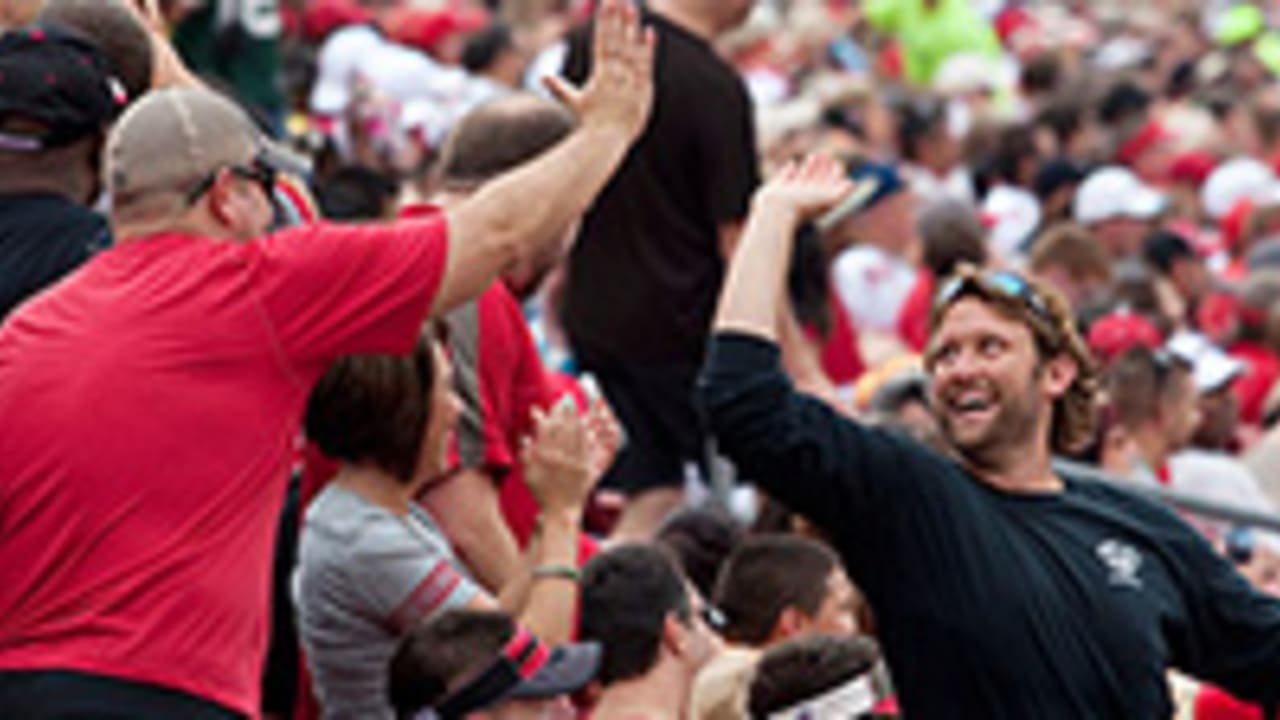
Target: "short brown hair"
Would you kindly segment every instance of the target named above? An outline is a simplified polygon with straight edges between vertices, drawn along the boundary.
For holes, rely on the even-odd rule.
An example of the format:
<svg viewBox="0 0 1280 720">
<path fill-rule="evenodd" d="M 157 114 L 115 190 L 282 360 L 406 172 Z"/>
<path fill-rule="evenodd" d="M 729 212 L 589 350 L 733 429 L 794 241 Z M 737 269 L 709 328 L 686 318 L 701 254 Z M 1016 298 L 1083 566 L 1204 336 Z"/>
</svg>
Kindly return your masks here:
<svg viewBox="0 0 1280 720">
<path fill-rule="evenodd" d="M 961 265 L 952 277 L 965 281 L 967 290 L 961 296 L 977 297 L 1004 317 L 1020 322 L 1030 330 L 1042 359 L 1067 354 L 1077 365 L 1077 376 L 1065 393 L 1054 402 L 1051 429 L 1051 446 L 1056 453 L 1072 453 L 1086 446 L 1093 438 L 1097 417 L 1097 399 L 1099 388 L 1099 372 L 1095 359 L 1078 331 L 1070 305 L 1056 289 L 1033 278 L 1023 278 L 1043 304 L 1046 317 L 1033 310 L 1026 301 L 995 289 L 985 280 L 982 271 L 970 265 Z M 935 331 L 950 304 L 933 307 L 930 325 Z M 931 367 L 935 348 L 931 345 L 926 354 L 926 367 Z M 958 296 L 950 299 L 949 303 L 959 300 Z"/>
<path fill-rule="evenodd" d="M 447 187 L 468 187 L 483 183 L 536 157 L 556 144 L 570 133 L 574 126 L 574 118 L 560 105 L 529 93 L 521 93 L 490 102 L 480 106 L 463 117 L 444 146 L 440 164 L 443 183 Z"/>
<path fill-rule="evenodd" d="M 1033 246 L 1028 267 L 1032 273 L 1038 274 L 1051 267 L 1062 267 L 1073 279 L 1096 279 L 1108 281 L 1112 278 L 1111 262 L 1106 250 L 1099 240 L 1087 229 L 1075 223 L 1064 222 L 1051 226 L 1038 237 Z"/>
<path fill-rule="evenodd" d="M 729 557 L 721 571 L 712 601 L 725 615 L 724 637 L 731 642 L 760 647 L 768 640 L 782 613 L 787 607 L 795 607 L 810 616 L 816 615 L 827 593 L 827 579 L 839 565 L 838 558 L 831 549 L 817 541 L 797 536 L 767 535 L 746 539 Z"/>
<path fill-rule="evenodd" d="M 433 347 L 429 335 L 423 333 L 411 355 L 352 355 L 336 361 L 316 384 L 308 400 L 305 416 L 305 429 L 309 438 L 328 456 L 349 463 L 369 463 L 385 471 L 405 483 L 413 481 L 431 405 L 430 393 L 435 373 Z"/>
<path fill-rule="evenodd" d="M 1135 346 L 1124 353 L 1110 366 L 1106 378 L 1108 415 L 1124 427 L 1132 429 L 1155 417 L 1165 395 L 1174 386 L 1171 380 L 1175 373 L 1190 374 L 1193 367 L 1182 357 L 1163 350 L 1153 350 L 1144 346 Z"/>
</svg>

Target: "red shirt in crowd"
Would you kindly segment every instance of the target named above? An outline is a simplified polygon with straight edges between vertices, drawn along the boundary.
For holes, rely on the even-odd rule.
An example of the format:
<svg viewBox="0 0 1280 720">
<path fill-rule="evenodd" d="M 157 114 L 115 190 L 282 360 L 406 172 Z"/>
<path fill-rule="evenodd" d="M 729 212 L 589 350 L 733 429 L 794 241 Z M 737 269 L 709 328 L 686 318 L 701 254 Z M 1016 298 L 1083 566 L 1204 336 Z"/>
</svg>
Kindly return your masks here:
<svg viewBox="0 0 1280 720">
<path fill-rule="evenodd" d="M 1196 698 L 1194 708 L 1194 720 L 1264 720 L 1263 712 L 1258 706 L 1238 700 L 1224 691 L 1213 686 L 1203 685 Z"/>
<path fill-rule="evenodd" d="M 442 277 L 447 249 L 445 224 L 440 218 L 379 227 L 307 226 L 245 243 L 164 234 L 119 244 L 16 312 L 0 330 L 0 415 L 8 419 L 0 443 L 0 669 L 68 669 L 174 688 L 252 716 L 258 714 L 261 672 L 267 644 L 273 542 L 302 411 L 311 387 L 332 360 L 349 353 L 405 353 L 411 350 Z"/>
<path fill-rule="evenodd" d="M 856 381 L 865 372 L 865 364 L 859 350 L 859 340 L 856 327 L 849 315 L 848 311 L 837 295 L 833 292 L 828 295 L 828 306 L 832 321 L 830 331 L 821 346 L 820 362 L 823 370 L 831 381 L 837 385 L 848 385 Z M 816 330 L 810 329 L 810 335 L 815 338 L 820 337 Z"/>
<path fill-rule="evenodd" d="M 519 304 L 501 282 L 496 282 L 475 301 L 462 306 L 448 315 L 449 346 L 465 407 L 457 428 L 455 463 L 460 467 L 481 469 L 502 482 L 501 498 L 504 514 L 520 545 L 525 544 L 533 530 L 538 512 L 537 504 L 524 482 L 519 456 L 520 440 L 533 431 L 532 412 L 534 408 L 548 408 L 555 398 Z"/>
<path fill-rule="evenodd" d="M 536 525 L 540 508 L 524 480 L 519 454 L 520 440 L 533 431 L 532 414 L 534 408 L 548 409 L 563 393 L 544 366 L 518 302 L 502 282 L 496 282 L 477 299 L 448 314 L 449 348 L 466 407 L 458 422 L 453 460 L 457 467 L 481 469 L 502 483 L 498 497 L 504 517 L 521 548 L 528 544 Z M 584 534 L 579 537 L 579 556 L 583 562 L 593 554 L 596 546 Z"/>
<path fill-rule="evenodd" d="M 1265 402 L 1271 389 L 1280 377 L 1280 359 L 1266 347 L 1255 343 L 1239 342 L 1228 349 L 1231 356 L 1244 362 L 1245 368 L 1243 373 L 1236 381 L 1233 388 L 1239 402 L 1241 420 L 1246 423 L 1255 424 L 1261 423 Z"/>
</svg>

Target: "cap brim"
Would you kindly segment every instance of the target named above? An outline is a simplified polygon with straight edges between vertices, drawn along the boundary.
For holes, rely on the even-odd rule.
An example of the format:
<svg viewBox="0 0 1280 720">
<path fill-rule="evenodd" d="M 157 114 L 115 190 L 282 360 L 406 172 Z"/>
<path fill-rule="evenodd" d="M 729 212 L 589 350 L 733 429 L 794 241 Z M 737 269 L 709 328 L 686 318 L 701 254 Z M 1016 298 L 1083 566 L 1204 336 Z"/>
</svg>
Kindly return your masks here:
<svg viewBox="0 0 1280 720">
<path fill-rule="evenodd" d="M 1203 357 L 1196 363 L 1193 374 L 1196 387 L 1199 393 L 1209 393 L 1223 388 L 1240 376 L 1245 370 L 1244 364 L 1239 360 L 1224 354 L 1215 354 L 1208 357 Z"/>
<path fill-rule="evenodd" d="M 328 79 L 322 79 L 317 82 L 310 99 L 311 110 L 316 113 L 331 115 L 339 115 L 345 112 L 350 99 L 350 91 L 345 83 L 340 80 Z"/>
<path fill-rule="evenodd" d="M 558 646 L 551 651 L 550 659 L 536 675 L 517 686 L 506 698 L 511 699 L 524 699 L 547 698 L 574 692 L 582 688 L 595 678 L 599 670 L 601 659 L 601 646 L 597 643 L 578 643 Z"/>
<path fill-rule="evenodd" d="M 259 135 L 257 139 L 258 149 L 256 160 L 263 163 L 278 173 L 304 178 L 310 175 L 312 168 L 311 163 L 303 156 L 290 150 L 279 143 L 263 135 Z"/>
<path fill-rule="evenodd" d="M 1144 188 L 1135 189 L 1126 203 L 1124 209 L 1126 215 L 1138 219 L 1151 219 L 1163 212 L 1167 206 L 1167 200 L 1164 195 L 1150 188 Z"/>
<path fill-rule="evenodd" d="M 871 203 L 872 199 L 881 189 L 881 183 L 879 179 L 874 177 L 868 177 L 860 180 L 838 204 L 819 217 L 814 223 L 818 231 L 824 233 L 830 230 L 847 218 L 866 209 Z"/>
</svg>

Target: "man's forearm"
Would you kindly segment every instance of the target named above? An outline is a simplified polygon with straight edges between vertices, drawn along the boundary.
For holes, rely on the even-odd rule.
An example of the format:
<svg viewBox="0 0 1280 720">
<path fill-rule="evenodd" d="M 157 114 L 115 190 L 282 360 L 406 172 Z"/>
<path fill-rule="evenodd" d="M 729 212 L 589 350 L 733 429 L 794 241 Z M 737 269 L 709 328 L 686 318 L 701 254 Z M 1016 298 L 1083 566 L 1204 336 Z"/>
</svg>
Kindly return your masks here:
<svg viewBox="0 0 1280 720">
<path fill-rule="evenodd" d="M 785 289 L 785 274 L 790 258 L 791 239 L 796 221 L 796 211 L 785 206 L 758 202 L 754 207 L 739 246 L 731 262 L 714 324 L 716 331 L 733 330 L 776 340 L 778 335 L 778 315 Z"/>
<path fill-rule="evenodd" d="M 434 313 L 447 309 L 479 293 L 496 277 L 522 258 L 539 252 L 544 246 L 558 241 L 565 227 L 584 212 L 620 164 L 632 141 L 624 128 L 606 124 L 581 126 L 544 155 L 488 183 L 473 196 L 447 213 L 451 237 L 447 276 L 450 281 L 437 297 Z"/>
<path fill-rule="evenodd" d="M 542 516 L 539 530 L 530 545 L 528 556 L 529 567 L 523 576 L 527 591 L 519 616 L 521 624 L 549 644 L 560 644 L 572 640 L 577 605 L 578 585 L 577 580 L 567 576 L 535 574 L 540 570 L 577 568 L 577 561 L 580 511 L 555 513 Z"/>
<path fill-rule="evenodd" d="M 519 570 L 522 563 L 519 548 L 501 513 L 497 482 L 487 473 L 474 469 L 463 469 L 426 495 L 422 501 L 439 524 L 465 564 L 480 584 L 489 592 L 497 594 Z"/>
</svg>

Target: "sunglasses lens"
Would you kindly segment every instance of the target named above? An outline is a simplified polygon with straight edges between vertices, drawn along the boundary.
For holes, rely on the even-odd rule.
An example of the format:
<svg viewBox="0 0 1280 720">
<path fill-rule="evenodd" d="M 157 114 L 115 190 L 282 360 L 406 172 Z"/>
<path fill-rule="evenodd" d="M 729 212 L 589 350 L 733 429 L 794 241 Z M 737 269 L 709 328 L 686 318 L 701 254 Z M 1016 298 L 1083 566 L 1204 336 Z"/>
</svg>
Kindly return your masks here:
<svg viewBox="0 0 1280 720">
<path fill-rule="evenodd" d="M 989 284 L 999 291 L 1013 297 L 1020 297 L 1028 296 L 1031 290 L 1027 282 L 1019 276 L 1008 272 L 996 272 L 990 274 L 987 279 Z"/>
</svg>

